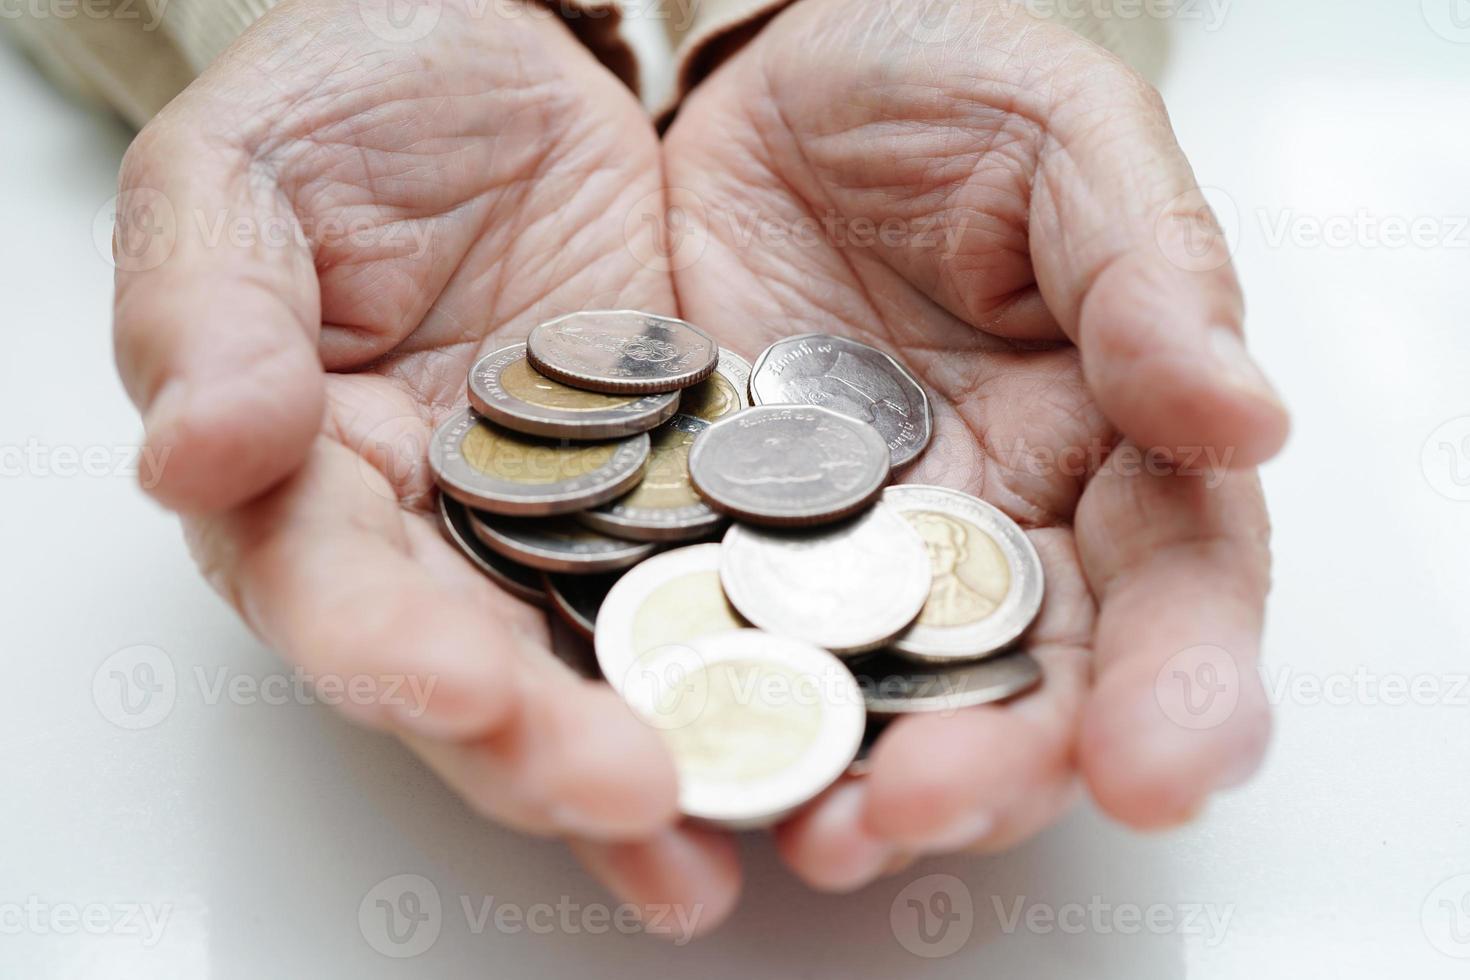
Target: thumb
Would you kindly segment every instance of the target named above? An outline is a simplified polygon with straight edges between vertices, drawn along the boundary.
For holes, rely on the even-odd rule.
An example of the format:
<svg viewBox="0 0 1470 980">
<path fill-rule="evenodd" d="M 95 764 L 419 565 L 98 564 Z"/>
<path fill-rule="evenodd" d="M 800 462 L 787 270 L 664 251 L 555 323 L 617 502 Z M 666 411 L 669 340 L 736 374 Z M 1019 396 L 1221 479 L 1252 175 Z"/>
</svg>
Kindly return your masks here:
<svg viewBox="0 0 1470 980">
<path fill-rule="evenodd" d="M 1225 238 L 1176 142 L 1163 103 L 1151 86 L 1111 56 L 1097 50 L 1059 70 L 1047 110 L 1048 142 L 1039 162 L 1030 215 L 1030 248 L 1039 288 L 1060 324 L 1081 350 L 1086 378 L 1104 412 L 1134 442 L 1175 454 L 1196 448 L 1212 450 L 1224 466 L 1248 467 L 1275 455 L 1287 438 L 1286 410 L 1247 352 L 1242 339 L 1243 302 Z"/>
<path fill-rule="evenodd" d="M 116 357 L 125 388 L 146 419 L 144 487 L 167 507 L 191 514 L 224 510 L 255 496 L 298 468 L 321 424 L 325 386 L 315 345 L 320 323 L 318 288 L 312 257 L 299 239 L 294 213 L 252 166 L 250 154 L 201 118 L 198 102 L 185 95 L 140 133 L 124 157 L 113 249 L 117 268 L 114 319 Z"/>
</svg>

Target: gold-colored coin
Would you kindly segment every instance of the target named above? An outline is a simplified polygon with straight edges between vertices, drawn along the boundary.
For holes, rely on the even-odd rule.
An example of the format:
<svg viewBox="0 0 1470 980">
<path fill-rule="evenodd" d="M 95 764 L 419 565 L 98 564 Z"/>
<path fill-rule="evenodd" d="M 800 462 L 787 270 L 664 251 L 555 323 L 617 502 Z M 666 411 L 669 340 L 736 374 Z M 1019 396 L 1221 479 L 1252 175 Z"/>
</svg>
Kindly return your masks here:
<svg viewBox="0 0 1470 980">
<path fill-rule="evenodd" d="M 652 429 L 673 415 L 679 403 L 679 392 L 651 395 L 601 394 L 569 386 L 540 374 L 528 361 L 524 342 L 504 347 L 482 357 L 469 372 L 468 397 L 475 410 L 502 427 L 531 435 L 584 441 L 621 437 Z"/>
<path fill-rule="evenodd" d="M 721 347 L 716 372 L 700 384 L 685 390 L 681 404 L 680 412 L 712 422 L 750 407 L 749 392 L 751 365 L 738 355 Z"/>
<path fill-rule="evenodd" d="M 502 480 L 531 485 L 547 485 L 583 477 L 606 465 L 613 457 L 617 447 L 614 443 L 558 444 L 503 429 L 493 429 L 487 424 L 470 429 L 461 445 L 461 452 L 469 465 L 482 474 Z"/>
<path fill-rule="evenodd" d="M 1040 559 L 1023 530 L 996 508 L 963 492 L 937 487 L 904 485 L 887 488 L 883 502 L 902 514 L 926 545 L 932 577 L 929 596 L 915 625 L 891 643 L 895 651 L 912 659 L 934 662 L 975 660 L 1002 652 L 1021 636 L 1040 610 L 1044 584 Z"/>
<path fill-rule="evenodd" d="M 904 516 L 924 540 L 930 556 L 933 576 L 930 594 L 917 622 L 925 626 L 946 627 L 961 626 L 979 622 L 997 611 L 1010 590 L 1010 568 L 999 544 L 975 524 L 956 515 L 933 511 L 909 511 Z"/>
<path fill-rule="evenodd" d="M 710 426 L 702 419 L 680 414 L 651 433 L 652 446 L 650 458 L 641 483 L 624 497 L 578 515 L 583 522 L 604 533 L 640 541 L 690 540 L 707 536 L 723 526 L 724 518 L 705 503 L 694 490 L 689 471 L 690 452 L 698 435 Z"/>
<path fill-rule="evenodd" d="M 638 482 L 651 447 L 646 433 L 612 442 L 586 443 L 559 442 L 518 433 L 497 426 L 467 409 L 449 418 L 435 433 L 430 448 L 430 464 L 441 490 L 468 506 L 493 513 L 514 516 L 542 516 L 567 513 L 598 505 L 624 493 Z"/>
</svg>

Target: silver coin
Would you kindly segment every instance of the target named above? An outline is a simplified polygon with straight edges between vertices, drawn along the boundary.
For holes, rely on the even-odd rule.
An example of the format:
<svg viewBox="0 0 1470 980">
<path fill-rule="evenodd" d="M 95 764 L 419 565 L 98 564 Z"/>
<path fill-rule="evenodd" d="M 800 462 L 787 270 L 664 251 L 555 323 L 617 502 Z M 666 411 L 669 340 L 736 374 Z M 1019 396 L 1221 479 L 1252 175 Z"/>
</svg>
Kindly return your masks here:
<svg viewBox="0 0 1470 980">
<path fill-rule="evenodd" d="M 506 346 L 479 359 L 469 374 L 468 389 L 470 403 L 477 411 L 497 424 L 526 434 L 581 440 L 596 440 L 623 437 L 655 428 L 676 413 L 680 397 L 678 392 L 649 395 L 610 395 L 573 388 L 540 374 L 529 364 L 523 343 Z"/>
<path fill-rule="evenodd" d="M 438 497 L 437 513 L 441 530 L 447 539 L 484 574 L 508 593 L 524 601 L 538 605 L 546 605 L 547 596 L 540 574 L 534 570 L 493 552 L 478 541 L 471 529 L 468 509 L 462 504 L 441 493 Z"/>
<path fill-rule="evenodd" d="M 685 816 L 732 830 L 769 826 L 785 817 L 835 783 L 854 759 L 865 730 L 865 709 L 855 679 L 838 659 L 820 648 L 786 636 L 746 629 L 701 635 L 682 645 L 664 646 L 652 652 L 639 679 L 620 690 L 628 704 L 663 736 L 678 772 L 680 809 Z"/>
<path fill-rule="evenodd" d="M 902 485 L 887 488 L 883 501 L 903 515 L 924 540 L 931 559 L 933 579 L 930 596 L 915 624 L 892 644 L 894 649 L 914 659 L 933 662 L 978 659 L 1009 647 L 1025 632 L 1039 612 L 1044 592 L 1044 576 L 1040 558 L 1025 532 L 1000 510 L 966 493 L 941 487 Z"/>
<path fill-rule="evenodd" d="M 691 415 L 713 422 L 750 407 L 748 392 L 752 368 L 750 364 L 737 354 L 722 347 L 715 372 L 699 384 L 684 390 L 680 404 L 681 413 Z"/>
<path fill-rule="evenodd" d="M 857 654 L 883 646 L 911 625 L 929 596 L 931 583 L 930 560 L 922 540 L 903 517 L 881 502 L 866 513 L 840 525 L 809 531 L 794 532 L 734 525 L 721 544 L 720 578 L 726 594 L 735 609 L 759 628 L 805 640 L 841 655 Z"/>
<path fill-rule="evenodd" d="M 727 600 L 720 583 L 721 544 L 701 544 L 660 553 L 626 572 L 611 590 L 602 604 L 596 623 L 594 644 L 601 672 L 612 687 L 620 690 L 631 675 L 635 678 L 641 669 L 641 658 L 650 652 L 667 645 L 685 644 L 700 635 L 748 626 Z"/>
<path fill-rule="evenodd" d="M 500 516 L 471 510 L 470 521 L 474 535 L 486 546 L 507 557 L 538 570 L 576 574 L 591 574 L 630 567 L 650 556 L 656 546 L 609 537 L 583 525 L 571 517 L 521 518 Z"/>
<path fill-rule="evenodd" d="M 942 665 L 917 665 L 886 650 L 851 666 L 871 716 L 886 717 L 905 714 L 952 711 L 1003 701 L 1032 690 L 1043 680 L 1042 666 L 1025 651 L 1014 651 L 979 662 Z"/>
<path fill-rule="evenodd" d="M 611 589 L 622 576 L 622 570 L 592 575 L 546 574 L 543 583 L 550 605 L 578 635 L 590 642 L 594 637 L 597 619 L 602 605 Z"/>
<path fill-rule="evenodd" d="M 834 521 L 864 508 L 878 497 L 890 473 L 889 453 L 874 428 L 824 408 L 805 406 L 766 406 L 740 412 L 715 424 L 697 440 L 690 454 L 690 474 L 695 488 L 714 508 L 746 521 L 773 526 L 802 526 Z"/>
<path fill-rule="evenodd" d="M 576 517 L 590 527 L 603 533 L 637 541 L 682 541 L 706 537 L 723 526 L 726 518 L 709 506 L 693 489 L 689 475 L 689 454 L 696 437 L 710 426 L 702 419 L 680 414 L 649 434 L 653 447 L 642 481 L 629 493 L 597 508 L 581 512 Z"/>
<path fill-rule="evenodd" d="M 646 432 L 617 441 L 590 443 L 559 442 L 518 433 L 490 423 L 467 408 L 454 414 L 435 431 L 429 453 L 430 464 L 441 490 L 472 507 L 495 513 L 517 516 L 539 516 L 566 513 L 598 505 L 624 493 L 638 482 L 650 452 L 650 441 Z"/>
<path fill-rule="evenodd" d="M 622 310 L 573 313 L 536 326 L 527 338 L 527 354 L 532 365 L 543 374 L 575 387 L 609 393 L 658 393 L 687 388 L 707 378 L 716 368 L 719 347 L 705 332 L 681 320 L 635 311 Z"/>
<path fill-rule="evenodd" d="M 822 334 L 810 334 L 784 339 L 771 345 L 756 361 L 751 378 L 751 399 L 754 405 L 785 404 L 809 404 L 827 407 L 874 426 L 888 445 L 894 469 L 913 461 L 931 441 L 933 426 L 931 407 L 924 388 L 895 358 L 875 348 L 844 337 Z"/>
</svg>

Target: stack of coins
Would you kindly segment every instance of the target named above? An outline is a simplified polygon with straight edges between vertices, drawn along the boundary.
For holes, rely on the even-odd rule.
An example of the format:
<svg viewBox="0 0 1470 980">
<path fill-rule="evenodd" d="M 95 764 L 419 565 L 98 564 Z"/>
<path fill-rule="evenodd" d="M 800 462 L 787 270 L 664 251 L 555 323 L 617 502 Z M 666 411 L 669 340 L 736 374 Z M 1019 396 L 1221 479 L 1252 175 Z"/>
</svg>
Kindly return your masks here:
<svg viewBox="0 0 1470 980">
<path fill-rule="evenodd" d="M 469 374 L 469 408 L 447 420 L 430 447 L 445 534 L 472 562 L 514 596 L 548 606 L 594 646 L 597 673 L 666 738 L 679 772 L 684 814 L 732 829 L 768 825 L 813 799 L 845 772 L 862 773 L 866 751 L 889 718 L 917 712 L 951 711 L 1017 697 L 1041 682 L 1041 668 L 1018 644 L 1040 609 L 1044 585 L 1040 558 L 1021 529 L 996 508 L 956 489 L 890 483 L 891 475 L 921 456 L 932 435 L 932 414 L 924 389 L 896 358 L 848 338 L 813 334 L 778 341 L 751 366 L 685 321 L 633 311 L 575 313 L 537 326 L 525 341 L 483 356 Z"/>
</svg>

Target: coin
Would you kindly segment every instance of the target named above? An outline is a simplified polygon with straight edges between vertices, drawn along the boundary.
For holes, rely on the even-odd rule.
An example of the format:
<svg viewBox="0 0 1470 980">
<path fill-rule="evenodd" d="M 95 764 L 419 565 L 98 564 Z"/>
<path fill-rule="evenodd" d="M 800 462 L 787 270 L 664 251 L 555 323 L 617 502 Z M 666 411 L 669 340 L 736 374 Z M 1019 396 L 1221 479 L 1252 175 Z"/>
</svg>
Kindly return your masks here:
<svg viewBox="0 0 1470 980">
<path fill-rule="evenodd" d="M 716 369 L 719 347 L 707 334 L 682 320 L 634 311 L 577 312 L 534 327 L 527 339 L 527 354 L 532 366 L 545 375 L 575 387 L 609 393 L 660 393 L 686 388 L 700 382 Z"/>
<path fill-rule="evenodd" d="M 940 665 L 917 665 L 888 650 L 851 664 L 870 716 L 885 717 L 904 714 L 950 711 L 1003 701 L 1031 690 L 1041 682 L 1044 674 L 1040 665 L 1028 652 L 1014 651 L 978 662 Z"/>
<path fill-rule="evenodd" d="M 475 537 L 470 527 L 468 511 L 464 505 L 441 493 L 438 497 L 438 516 L 441 530 L 449 541 L 484 574 L 512 596 L 537 605 L 545 605 L 548 598 L 540 576 L 536 571 L 504 557 L 483 546 Z"/>
<path fill-rule="evenodd" d="M 563 443 L 518 433 L 489 423 L 468 408 L 454 414 L 436 430 L 430 448 L 430 463 L 442 490 L 469 506 L 500 514 L 536 516 L 569 512 L 595 506 L 620 495 L 638 482 L 651 447 L 646 433 L 611 442 Z"/>
<path fill-rule="evenodd" d="M 493 422 L 522 433 L 559 438 L 586 440 L 617 438 L 652 429 L 676 413 L 680 397 L 677 392 L 649 395 L 606 395 L 564 385 L 537 372 L 525 357 L 525 343 L 507 346 L 482 357 L 470 371 L 468 387 L 471 406 Z"/>
<path fill-rule="evenodd" d="M 545 574 L 543 584 L 551 606 L 578 635 L 589 641 L 593 639 L 599 611 L 609 591 L 624 574 L 620 571 L 590 575 Z"/>
<path fill-rule="evenodd" d="M 754 405 L 785 404 L 807 404 L 824 406 L 874 426 L 890 449 L 894 469 L 915 460 L 932 438 L 932 413 L 926 392 L 916 379 L 893 356 L 849 338 L 823 334 L 807 334 L 777 341 L 758 357 L 752 373 L 750 395 Z"/>
<path fill-rule="evenodd" d="M 866 513 L 843 524 L 817 530 L 796 532 L 735 525 L 727 532 L 721 545 L 720 580 L 732 605 L 755 626 L 768 631 L 801 639 L 846 656 L 883 646 L 914 622 L 930 593 L 930 559 L 921 538 L 901 515 L 881 502 Z"/>
<path fill-rule="evenodd" d="M 503 555 L 536 569 L 577 574 L 589 574 L 627 568 L 649 557 L 654 551 L 653 544 L 642 544 L 607 536 L 585 526 L 569 516 L 538 518 L 505 517 L 471 510 L 470 521 L 474 535 L 485 545 Z"/>
<path fill-rule="evenodd" d="M 930 595 L 914 626 L 893 642 L 893 648 L 914 659 L 938 662 L 979 658 L 1006 648 L 1025 632 L 1040 610 L 1044 588 L 1043 571 L 1039 556 L 1023 530 L 997 508 L 970 495 L 943 487 L 904 485 L 887 488 L 883 502 L 900 512 L 921 536 L 929 552 L 933 578 Z"/>
<path fill-rule="evenodd" d="M 686 643 L 699 635 L 748 626 L 727 600 L 720 583 L 721 544 L 700 544 L 660 553 L 628 571 L 612 588 L 603 603 L 596 624 L 594 640 L 598 661 L 606 680 L 619 691 L 629 677 L 637 672 L 641 656 L 666 645 Z"/>
<path fill-rule="evenodd" d="M 874 428 L 824 408 L 804 406 L 767 406 L 740 412 L 715 424 L 698 439 L 690 453 L 690 473 L 695 490 L 716 509 L 742 520 L 774 526 L 810 525 L 835 520 L 864 508 L 878 496 L 890 473 L 889 453 Z"/>
<path fill-rule="evenodd" d="M 839 660 L 820 648 L 786 636 L 747 629 L 701 635 L 682 645 L 660 647 L 651 653 L 640 681 L 622 689 L 628 704 L 663 735 L 678 773 L 680 810 L 687 816 L 733 830 L 770 826 L 814 798 L 840 777 L 855 757 L 864 733 L 865 710 L 856 682 Z"/>
<path fill-rule="evenodd" d="M 651 433 L 652 450 L 642 481 L 627 494 L 599 507 L 576 515 L 584 524 L 603 533 L 638 541 L 690 540 L 704 537 L 722 526 L 726 519 L 695 494 L 689 478 L 689 452 L 697 436 L 710 426 L 702 419 L 680 414 Z"/>
<path fill-rule="evenodd" d="M 752 368 L 750 364 L 737 354 L 721 347 L 716 371 L 703 381 L 683 392 L 679 411 L 712 422 L 750 407 L 748 392 Z"/>
</svg>

